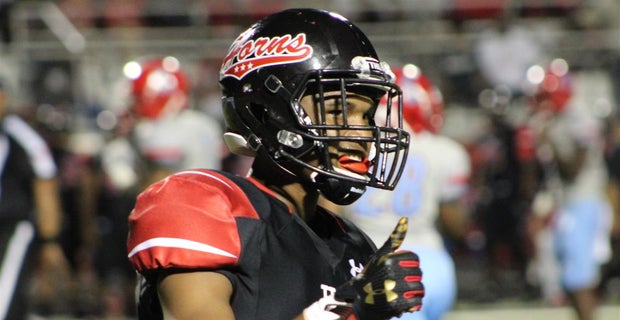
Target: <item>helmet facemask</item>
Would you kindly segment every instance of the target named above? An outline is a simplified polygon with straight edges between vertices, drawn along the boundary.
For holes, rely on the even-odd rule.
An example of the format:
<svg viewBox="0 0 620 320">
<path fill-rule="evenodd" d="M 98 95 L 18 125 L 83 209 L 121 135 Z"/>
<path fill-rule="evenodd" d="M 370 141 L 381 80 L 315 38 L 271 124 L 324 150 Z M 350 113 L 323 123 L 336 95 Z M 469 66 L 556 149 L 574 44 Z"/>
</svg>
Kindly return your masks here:
<svg viewBox="0 0 620 320">
<path fill-rule="evenodd" d="M 290 95 L 290 109 L 298 125 L 293 129 L 280 129 L 277 134 L 278 142 L 281 147 L 274 155 L 274 160 L 282 167 L 289 169 L 293 167 L 307 169 L 308 175 L 303 175 L 310 182 L 316 185 L 326 198 L 338 204 L 349 204 L 361 196 L 367 186 L 393 190 L 400 176 L 408 150 L 409 135 L 402 130 L 401 105 L 401 93 L 399 88 L 390 82 L 369 77 L 361 77 L 355 71 L 319 71 L 308 73 L 299 88 Z M 349 101 L 360 98 L 368 100 L 372 107 L 366 112 L 367 124 L 353 123 L 349 120 Z M 378 104 L 384 95 L 391 106 L 380 114 L 376 113 Z M 311 106 L 305 106 L 313 108 L 314 120 L 301 105 L 302 99 L 313 101 Z M 343 144 L 351 146 L 356 145 L 358 150 L 349 152 L 341 150 Z M 331 111 L 340 113 L 338 122 L 329 121 Z M 377 127 L 377 123 L 387 124 Z"/>
</svg>

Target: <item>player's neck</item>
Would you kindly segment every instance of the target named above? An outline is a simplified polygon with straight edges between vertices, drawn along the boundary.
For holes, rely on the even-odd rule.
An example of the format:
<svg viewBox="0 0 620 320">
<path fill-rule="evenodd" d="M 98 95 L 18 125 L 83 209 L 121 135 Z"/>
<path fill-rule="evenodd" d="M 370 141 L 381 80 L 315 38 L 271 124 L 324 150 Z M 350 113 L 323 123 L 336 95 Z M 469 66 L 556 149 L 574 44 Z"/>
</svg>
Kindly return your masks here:
<svg viewBox="0 0 620 320">
<path fill-rule="evenodd" d="M 288 206 L 291 211 L 299 216 L 306 221 L 313 216 L 316 209 L 319 196 L 319 192 L 314 184 L 310 183 L 302 183 L 301 178 L 294 174 L 277 166 L 271 160 L 264 157 L 256 157 L 252 169 L 252 178 L 258 181 L 266 187 L 273 191 L 278 199 Z"/>
<path fill-rule="evenodd" d="M 297 182 L 279 185 L 270 184 L 262 180 L 263 184 L 272 191 L 275 197 L 282 202 L 295 214 L 296 214 L 305 221 L 311 218 L 314 214 L 316 210 L 319 194 L 317 190 L 307 190 L 307 187 Z"/>
<path fill-rule="evenodd" d="M 308 190 L 308 186 L 299 183 L 295 183 L 284 186 L 284 190 L 289 196 L 293 205 L 294 205 L 295 213 L 299 216 L 305 221 L 310 220 L 314 215 L 316 211 L 319 195 L 318 191 L 314 189 Z"/>
</svg>

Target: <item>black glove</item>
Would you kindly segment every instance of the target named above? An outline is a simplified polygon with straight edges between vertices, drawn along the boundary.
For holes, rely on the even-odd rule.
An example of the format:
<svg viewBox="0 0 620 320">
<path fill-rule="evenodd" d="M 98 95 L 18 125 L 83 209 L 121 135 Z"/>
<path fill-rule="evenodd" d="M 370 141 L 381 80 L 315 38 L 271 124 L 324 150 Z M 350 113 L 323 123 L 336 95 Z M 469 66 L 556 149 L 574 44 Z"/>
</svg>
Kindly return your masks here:
<svg viewBox="0 0 620 320">
<path fill-rule="evenodd" d="M 415 253 L 406 250 L 396 251 L 402 243 L 408 228 L 406 217 L 402 217 L 387 241 L 373 255 L 364 268 L 363 272 L 343 285 L 337 288 L 335 295 L 336 300 L 345 302 L 348 304 L 339 306 L 329 311 L 339 315 L 342 319 L 381 320 L 399 316 L 404 312 L 411 312 L 420 310 L 422 306 L 422 299 L 424 295 L 424 287 L 421 281 L 422 277 L 422 272 L 419 266 L 419 258 Z"/>
</svg>

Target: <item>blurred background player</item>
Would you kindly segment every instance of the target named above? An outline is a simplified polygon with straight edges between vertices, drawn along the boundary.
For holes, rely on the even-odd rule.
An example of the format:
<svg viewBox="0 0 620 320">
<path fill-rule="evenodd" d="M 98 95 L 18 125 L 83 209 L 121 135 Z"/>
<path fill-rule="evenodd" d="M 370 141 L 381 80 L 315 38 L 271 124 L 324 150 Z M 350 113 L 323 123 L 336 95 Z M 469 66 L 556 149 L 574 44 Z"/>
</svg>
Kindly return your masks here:
<svg viewBox="0 0 620 320">
<path fill-rule="evenodd" d="M 127 217 L 133 208 L 137 194 L 149 184 L 170 174 L 184 169 L 203 168 L 221 168 L 225 147 L 221 141 L 222 133 L 221 124 L 202 112 L 194 109 L 192 103 L 192 85 L 190 77 L 177 58 L 166 56 L 131 61 L 125 64 L 123 71 L 126 81 L 122 82 L 129 98 L 127 109 L 115 115 L 112 120 L 116 122 L 114 129 L 100 153 L 98 163 L 102 176 L 97 187 L 99 191 L 97 224 L 100 232 L 100 248 L 95 260 L 99 275 L 103 282 L 103 311 L 106 316 L 131 315 L 134 310 L 133 295 L 135 273 L 127 260 L 125 246 L 127 235 Z M 109 117 L 113 114 L 103 113 Z"/>
<path fill-rule="evenodd" d="M 593 114 L 592 106 L 579 104 L 574 94 L 576 82 L 567 62 L 562 59 L 554 59 L 547 68 L 537 65 L 528 69 L 528 78 L 532 85 L 530 92 L 532 111 L 527 122 L 536 146 L 536 154 L 541 170 L 541 180 L 537 196 L 533 205 L 533 219 L 538 219 L 541 231 L 550 232 L 549 243 L 538 242 L 538 258 L 549 256 L 556 258 L 559 275 L 549 274 L 550 268 L 539 266 L 539 278 L 543 280 L 557 276 L 560 284 L 580 320 L 594 320 L 598 300 L 596 290 L 600 280 L 600 266 L 610 258 L 611 210 L 605 194 L 608 175 L 604 160 L 604 145 L 602 121 Z"/>
<path fill-rule="evenodd" d="M 607 166 L 609 173 L 609 180 L 607 186 L 607 193 L 613 213 L 612 223 L 611 242 L 612 256 L 603 269 L 603 280 L 602 278 L 603 289 L 605 289 L 605 285 L 609 286 L 609 283 L 614 283 L 620 276 L 620 114 L 617 110 L 612 116 L 609 122 L 609 137 L 606 155 Z M 612 290 L 606 289 L 606 294 L 613 294 Z M 620 92 L 620 81 L 616 87 Z M 620 72 L 620 62 L 617 67 Z"/>
<path fill-rule="evenodd" d="M 470 240 L 475 239 L 472 235 L 481 235 L 474 250 L 480 250 L 483 256 L 474 263 L 482 272 L 483 282 L 475 299 L 484 302 L 491 302 L 506 297 L 520 296 L 526 299 L 538 297 L 535 288 L 524 281 L 531 253 L 531 242 L 527 233 L 527 220 L 536 183 L 535 156 L 528 130 L 524 130 L 521 123 L 523 116 L 518 116 L 522 105 L 511 89 L 505 86 L 498 86 L 480 91 L 479 102 L 482 111 L 481 132 L 470 146 L 472 161 L 472 177 L 470 185 L 473 197 L 472 204 L 472 230 Z"/>
<path fill-rule="evenodd" d="M 8 91 L 0 78 L 0 258 L 0 319 L 26 319 L 28 313 L 32 311 L 42 315 L 65 311 L 56 308 L 67 307 L 67 300 L 70 278 L 69 265 L 59 241 L 62 229 L 63 218 L 57 178 L 57 168 L 49 148 L 45 141 L 32 127 L 10 109 Z M 30 295 L 31 286 L 35 288 L 34 295 Z"/>
<path fill-rule="evenodd" d="M 426 291 L 422 312 L 403 315 L 401 319 L 415 319 L 438 320 L 451 309 L 456 300 L 457 292 L 457 283 L 454 263 L 444 244 L 444 237 L 461 241 L 468 223 L 468 214 L 463 199 L 468 187 L 470 172 L 470 159 L 463 146 L 450 138 L 440 134 L 443 121 L 444 102 L 441 93 L 421 71 L 418 67 L 411 63 L 395 71 L 398 84 L 403 92 L 403 109 L 404 127 L 413 135 L 406 166 L 398 186 L 392 192 L 376 189 L 368 190 L 363 197 L 345 211 L 346 216 L 359 225 L 375 241 L 380 241 L 400 216 L 408 217 L 410 222 L 410 233 L 403 243 L 403 247 L 416 252 L 420 257 Z"/>
<path fill-rule="evenodd" d="M 174 172 L 190 168 L 221 168 L 222 154 L 227 151 L 221 140 L 222 133 L 221 125 L 203 112 L 190 108 L 192 100 L 190 79 L 187 70 L 181 68 L 181 64 L 177 58 L 170 56 L 162 58 L 148 59 L 141 62 L 129 62 L 124 69 L 125 75 L 131 80 L 133 101 L 132 110 L 137 121 L 133 134 L 138 150 L 147 163 L 150 179 L 156 180 Z"/>
</svg>

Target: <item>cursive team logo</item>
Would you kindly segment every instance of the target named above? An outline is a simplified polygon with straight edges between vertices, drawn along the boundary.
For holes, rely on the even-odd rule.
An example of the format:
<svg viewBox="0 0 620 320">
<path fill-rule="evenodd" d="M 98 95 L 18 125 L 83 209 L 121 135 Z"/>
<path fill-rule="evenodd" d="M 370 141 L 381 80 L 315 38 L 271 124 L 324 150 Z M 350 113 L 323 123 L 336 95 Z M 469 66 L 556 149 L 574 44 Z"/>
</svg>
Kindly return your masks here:
<svg viewBox="0 0 620 320">
<path fill-rule="evenodd" d="M 266 37 L 260 37 L 256 39 L 247 39 L 249 31 L 240 35 L 233 43 L 223 62 L 220 72 L 221 78 L 228 77 L 233 77 L 237 79 L 241 79 L 250 72 L 262 67 L 276 65 L 281 65 L 300 62 L 308 59 L 312 56 L 313 50 L 311 46 L 306 43 L 306 33 L 301 33 L 294 36 L 288 34 L 280 36 Z"/>
</svg>

